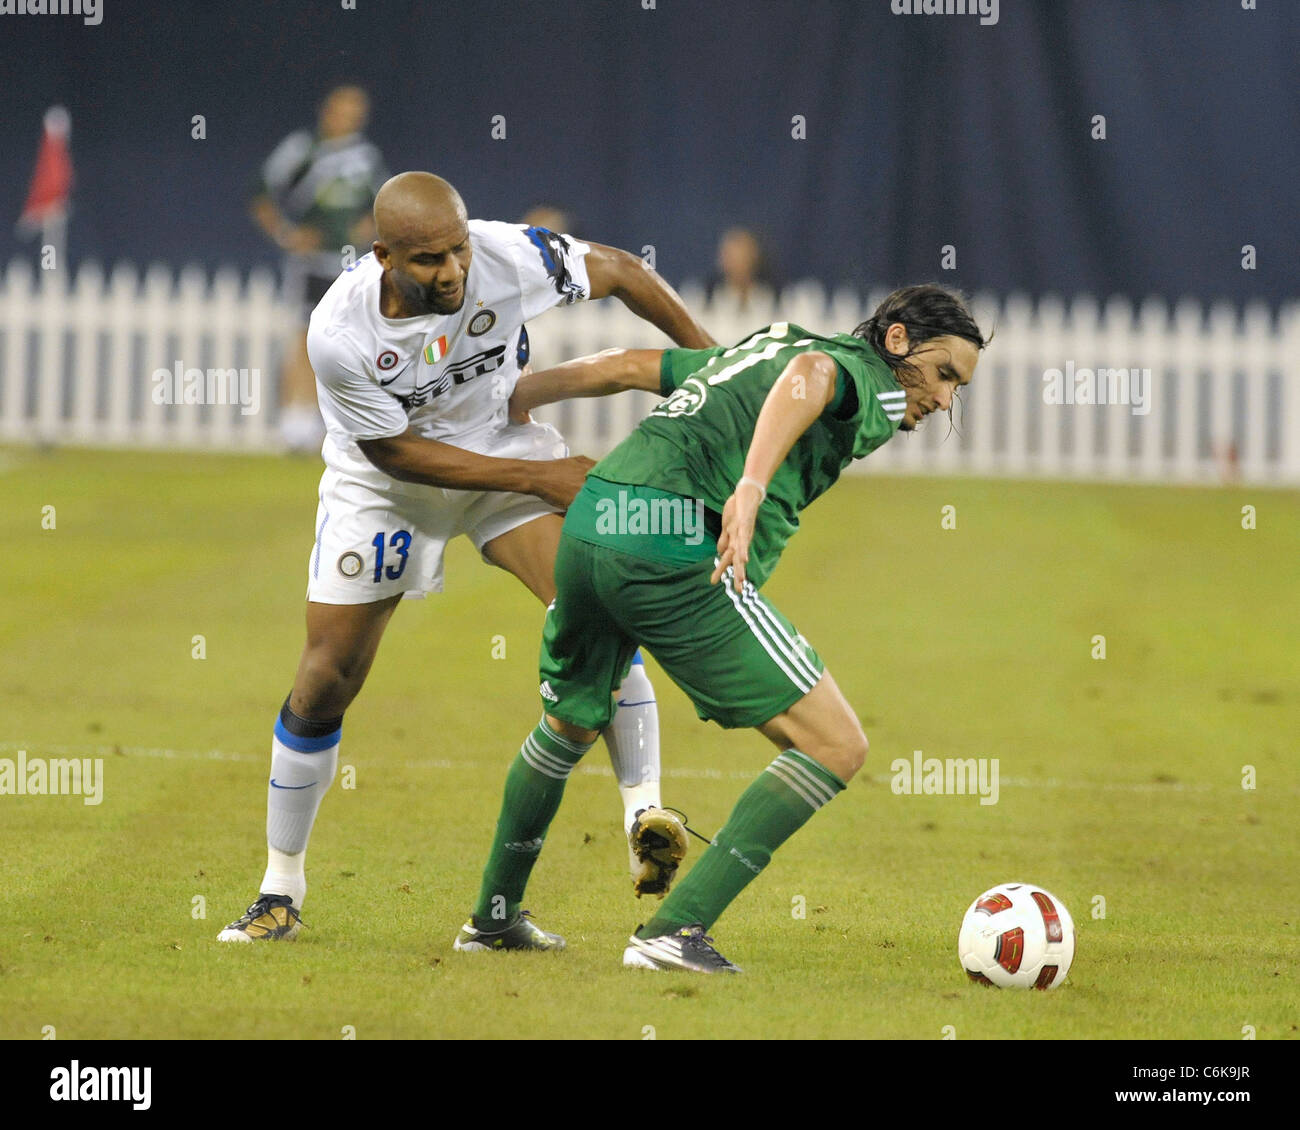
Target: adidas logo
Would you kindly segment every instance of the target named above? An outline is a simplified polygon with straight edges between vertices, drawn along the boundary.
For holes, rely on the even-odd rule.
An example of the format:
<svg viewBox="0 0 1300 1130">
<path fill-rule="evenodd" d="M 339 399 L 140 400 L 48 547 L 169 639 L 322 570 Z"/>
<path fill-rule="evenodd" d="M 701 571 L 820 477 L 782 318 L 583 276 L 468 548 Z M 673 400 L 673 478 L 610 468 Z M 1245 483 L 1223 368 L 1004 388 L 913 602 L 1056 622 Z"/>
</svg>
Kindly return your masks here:
<svg viewBox="0 0 1300 1130">
<path fill-rule="evenodd" d="M 525 841 L 504 842 L 503 846 L 507 851 L 528 855 L 535 855 L 539 853 L 544 841 L 544 837 L 539 837 Z"/>
<path fill-rule="evenodd" d="M 542 697 L 551 702 L 558 702 L 558 697 L 550 686 L 549 681 L 543 681 L 539 688 L 539 693 Z"/>
</svg>

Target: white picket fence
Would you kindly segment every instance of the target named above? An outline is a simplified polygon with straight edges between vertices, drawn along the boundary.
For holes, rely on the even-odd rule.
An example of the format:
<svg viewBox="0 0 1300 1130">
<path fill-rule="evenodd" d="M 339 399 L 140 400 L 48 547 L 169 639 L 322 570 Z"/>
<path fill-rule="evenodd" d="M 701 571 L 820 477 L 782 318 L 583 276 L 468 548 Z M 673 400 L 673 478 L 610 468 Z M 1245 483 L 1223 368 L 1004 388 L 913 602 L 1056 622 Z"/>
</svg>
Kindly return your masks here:
<svg viewBox="0 0 1300 1130">
<path fill-rule="evenodd" d="M 1178 483 L 1225 481 L 1297 486 L 1300 478 L 1300 302 L 1273 315 L 1267 307 L 1183 302 L 1108 300 L 980 296 L 973 303 L 978 323 L 996 334 L 950 423 L 936 415 L 914 434 L 899 436 L 859 465 L 862 471 L 1100 478 Z M 16 259 L 0 280 L 0 441 L 267 451 L 279 451 L 277 373 L 295 323 L 280 300 L 277 279 L 269 272 L 202 271 L 120 265 L 108 277 L 94 264 L 83 265 L 70 289 L 60 283 L 61 272 L 38 272 Z M 683 296 L 718 340 L 733 343 L 772 321 L 787 320 L 818 332 L 850 330 L 873 309 L 885 292 L 828 294 L 816 283 L 790 287 L 777 301 L 743 310 L 722 299 L 708 305 L 696 287 L 683 287 Z M 535 367 L 616 345 L 651 348 L 665 344 L 658 332 L 613 300 L 551 311 L 529 326 Z M 624 437 L 655 401 L 640 393 L 555 406 L 538 414 L 559 424 L 575 450 L 598 456 Z M 1047 403 L 1044 374 L 1068 368 L 1150 370 L 1147 406 Z M 258 371 L 257 403 L 156 404 L 156 372 L 184 368 Z"/>
</svg>

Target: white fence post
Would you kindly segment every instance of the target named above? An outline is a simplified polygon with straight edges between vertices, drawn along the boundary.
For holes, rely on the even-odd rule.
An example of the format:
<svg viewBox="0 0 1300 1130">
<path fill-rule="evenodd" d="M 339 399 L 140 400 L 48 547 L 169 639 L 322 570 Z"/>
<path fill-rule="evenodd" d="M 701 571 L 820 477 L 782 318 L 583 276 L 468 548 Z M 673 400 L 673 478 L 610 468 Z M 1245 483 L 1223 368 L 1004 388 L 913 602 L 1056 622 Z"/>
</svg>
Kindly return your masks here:
<svg viewBox="0 0 1300 1130">
<path fill-rule="evenodd" d="M 1203 366 L 1204 348 L 1201 306 L 1192 299 L 1181 299 L 1175 308 L 1172 328 L 1173 336 L 1171 352 L 1175 371 L 1176 420 L 1174 426 L 1174 446 L 1171 459 L 1167 465 L 1167 476 L 1175 481 L 1192 482 L 1198 479 L 1202 461 L 1199 449 L 1198 417 L 1201 400 L 1199 384 Z"/>
<path fill-rule="evenodd" d="M 1275 356 L 1281 380 L 1281 404 L 1279 473 L 1273 485 L 1300 485 L 1300 303 L 1292 303 L 1280 316 Z"/>
<path fill-rule="evenodd" d="M 33 287 L 31 266 L 25 260 L 13 259 L 8 266 L 0 293 L 0 314 L 5 342 L 3 358 L 4 367 L 0 393 L 0 434 L 7 440 L 31 439 L 24 422 L 26 400 L 28 343 Z"/>
<path fill-rule="evenodd" d="M 120 444 L 128 442 L 132 435 L 131 407 L 133 382 L 132 377 L 139 333 L 144 308 L 137 296 L 138 277 L 133 266 L 120 261 L 114 268 L 109 285 L 106 303 L 108 314 L 106 417 L 100 422 L 99 436 L 105 443 Z"/>
<path fill-rule="evenodd" d="M 277 280 L 271 272 L 264 269 L 250 271 L 242 296 L 241 314 L 244 324 L 247 366 L 261 370 L 261 412 L 243 418 L 240 424 L 246 427 L 247 446 L 277 448 L 276 420 L 280 386 L 279 371 L 287 348 L 294 346 L 290 335 L 297 336 L 297 312 L 284 306 L 279 300 Z"/>
<path fill-rule="evenodd" d="M 65 326 L 64 318 L 68 305 L 69 289 L 66 282 L 66 272 L 62 270 L 38 272 L 39 284 L 35 296 L 34 325 L 37 335 L 38 356 L 37 369 L 35 437 L 42 442 L 54 442 L 60 434 L 62 400 Z"/>
<path fill-rule="evenodd" d="M 1136 430 L 1139 447 L 1134 475 L 1143 480 L 1158 481 L 1165 471 L 1167 461 L 1163 450 L 1166 427 L 1175 426 L 1168 391 L 1172 380 L 1173 358 L 1173 329 L 1170 323 L 1168 308 L 1162 299 L 1151 296 L 1144 300 L 1139 310 L 1135 340 L 1135 357 L 1140 368 L 1150 369 L 1151 381 L 1148 391 L 1150 410 L 1146 415 L 1137 417 Z"/>
<path fill-rule="evenodd" d="M 102 270 L 97 263 L 89 262 L 80 269 L 68 300 L 65 313 L 67 327 L 73 334 L 69 345 L 72 381 L 70 415 L 63 430 L 75 442 L 93 442 L 96 428 L 99 352 L 102 334 L 107 325 L 105 302 L 105 282 Z"/>
</svg>

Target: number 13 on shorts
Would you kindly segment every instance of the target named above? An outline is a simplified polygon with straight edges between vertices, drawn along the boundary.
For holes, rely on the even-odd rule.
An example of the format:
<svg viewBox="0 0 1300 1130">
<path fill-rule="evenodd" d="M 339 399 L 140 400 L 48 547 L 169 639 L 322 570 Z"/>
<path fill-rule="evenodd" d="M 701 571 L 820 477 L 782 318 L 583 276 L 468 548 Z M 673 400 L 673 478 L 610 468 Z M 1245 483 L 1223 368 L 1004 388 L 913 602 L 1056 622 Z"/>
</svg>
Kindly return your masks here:
<svg viewBox="0 0 1300 1130">
<path fill-rule="evenodd" d="M 386 576 L 390 581 L 399 579 L 406 567 L 411 539 L 411 533 L 406 530 L 400 530 L 393 533 L 387 540 L 388 548 L 394 550 L 397 558 L 397 564 L 384 565 L 385 551 L 385 532 L 377 532 L 371 543 L 375 548 L 375 561 L 372 581 L 377 584 Z"/>
</svg>

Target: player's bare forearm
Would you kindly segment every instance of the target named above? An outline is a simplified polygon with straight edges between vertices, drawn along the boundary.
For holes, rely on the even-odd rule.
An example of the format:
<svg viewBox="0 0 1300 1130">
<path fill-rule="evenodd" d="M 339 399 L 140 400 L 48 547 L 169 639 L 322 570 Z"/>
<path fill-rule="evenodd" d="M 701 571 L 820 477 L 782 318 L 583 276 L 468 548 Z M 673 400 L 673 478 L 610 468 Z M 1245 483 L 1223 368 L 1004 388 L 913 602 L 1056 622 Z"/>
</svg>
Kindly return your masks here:
<svg viewBox="0 0 1300 1130">
<path fill-rule="evenodd" d="M 409 430 L 396 437 L 358 441 L 358 445 L 367 458 L 380 470 L 396 479 L 437 487 L 467 490 L 510 491 L 535 495 L 556 505 L 568 506 L 593 462 L 584 456 L 542 461 L 505 459 L 482 455 L 426 438 Z"/>
<path fill-rule="evenodd" d="M 314 228 L 293 224 L 276 206 L 268 195 L 260 195 L 251 204 L 251 214 L 254 220 L 267 236 L 283 250 L 296 254 L 303 254 L 317 249 L 320 245 L 321 234 Z"/>
<path fill-rule="evenodd" d="M 632 350 L 616 348 L 566 362 L 548 369 L 526 375 L 517 382 L 510 401 L 512 415 L 551 403 L 574 398 L 603 396 L 631 389 L 659 392 L 661 350 Z"/>
<path fill-rule="evenodd" d="M 717 344 L 687 309 L 673 288 L 641 259 L 625 251 L 593 243 L 586 259 L 592 299 L 614 296 L 638 316 L 656 326 L 680 346 L 688 348 L 707 348 Z"/>
<path fill-rule="evenodd" d="M 766 486 L 795 443 L 825 409 L 835 394 L 836 363 L 824 353 L 810 352 L 801 354 L 790 362 L 770 390 L 758 417 L 745 462 L 744 475 Z"/>
<path fill-rule="evenodd" d="M 268 195 L 259 195 L 251 202 L 250 214 L 261 230 L 273 241 L 278 242 L 281 235 L 285 228 L 289 226 Z"/>
<path fill-rule="evenodd" d="M 743 590 L 750 547 L 759 510 L 771 479 L 794 445 L 833 399 L 837 374 L 836 363 L 824 353 L 811 352 L 800 355 L 790 362 L 769 391 L 759 415 L 746 457 L 743 476 L 724 505 L 718 543 L 718 559 L 710 581 L 716 584 L 731 568 L 735 589 Z"/>
</svg>

